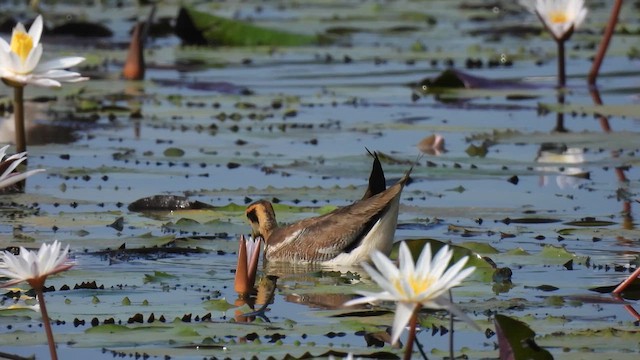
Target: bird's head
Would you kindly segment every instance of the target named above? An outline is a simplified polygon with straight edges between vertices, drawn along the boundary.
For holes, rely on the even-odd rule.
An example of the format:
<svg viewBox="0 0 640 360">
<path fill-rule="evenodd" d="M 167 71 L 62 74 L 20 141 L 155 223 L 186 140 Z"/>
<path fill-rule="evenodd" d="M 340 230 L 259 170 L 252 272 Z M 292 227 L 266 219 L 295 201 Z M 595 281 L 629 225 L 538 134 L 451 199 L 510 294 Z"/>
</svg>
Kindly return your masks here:
<svg viewBox="0 0 640 360">
<path fill-rule="evenodd" d="M 249 205 L 246 210 L 245 214 L 252 228 L 252 236 L 255 237 L 261 236 L 265 239 L 265 243 L 267 242 L 271 233 L 277 226 L 274 209 L 270 202 L 263 200 L 259 200 Z"/>
</svg>

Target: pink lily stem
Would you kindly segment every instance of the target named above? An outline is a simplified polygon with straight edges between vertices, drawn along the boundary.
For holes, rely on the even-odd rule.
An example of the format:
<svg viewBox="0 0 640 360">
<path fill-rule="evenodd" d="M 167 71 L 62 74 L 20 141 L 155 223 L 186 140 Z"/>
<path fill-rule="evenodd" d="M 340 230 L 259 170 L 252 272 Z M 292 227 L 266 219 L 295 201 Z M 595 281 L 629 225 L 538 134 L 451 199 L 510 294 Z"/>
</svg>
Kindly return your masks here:
<svg viewBox="0 0 640 360">
<path fill-rule="evenodd" d="M 450 329 L 449 334 L 449 345 L 450 359 L 455 359 L 454 352 L 454 316 L 452 312 L 449 312 L 450 317 L 449 320 L 449 325 Z M 450 290 L 448 291 L 449 295 L 449 300 L 452 304 L 453 302 L 452 291 Z"/>
<path fill-rule="evenodd" d="M 14 118 L 15 126 L 16 148 L 16 152 L 19 153 L 26 151 L 26 137 L 25 130 L 24 107 L 24 87 L 20 85 L 13 86 L 14 90 Z"/>
<path fill-rule="evenodd" d="M 632 274 L 619 285 L 614 289 L 612 293 L 617 295 L 624 291 L 636 278 L 640 276 L 640 267 L 638 267 Z"/>
<path fill-rule="evenodd" d="M 625 309 L 635 318 L 636 318 L 636 320 L 640 321 L 640 313 L 639 313 L 630 305 L 624 305 Z"/>
<path fill-rule="evenodd" d="M 52 360 L 56 360 L 58 359 L 55 342 L 52 331 L 50 321 L 46 307 L 44 296 L 43 288 L 35 289 L 39 302 L 42 319 L 44 325 L 50 352 L 51 358 Z"/>
<path fill-rule="evenodd" d="M 565 43 L 564 39 L 558 39 L 556 40 L 558 47 L 558 87 L 561 92 L 566 85 L 565 49 Z"/>
<path fill-rule="evenodd" d="M 564 39 L 558 39 L 556 40 L 558 47 L 558 101 L 560 105 L 564 104 L 564 89 L 566 85 L 566 79 L 565 52 Z M 564 115 L 563 110 L 559 110 L 557 114 L 555 132 L 568 132 L 564 126 Z"/>
<path fill-rule="evenodd" d="M 422 306 L 418 304 L 411 317 L 409 325 L 409 332 L 406 346 L 403 359 L 406 360 L 410 360 L 413 350 L 413 345 L 415 341 L 418 316 L 419 312 Z"/>
<path fill-rule="evenodd" d="M 16 152 L 21 153 L 26 151 L 26 134 L 25 130 L 24 107 L 24 86 L 18 84 L 13 86 L 14 90 L 14 116 L 15 130 Z M 22 192 L 26 187 L 26 179 L 17 183 L 17 189 Z M 27 165 L 27 160 L 24 160 L 20 167 L 25 169 Z"/>
<path fill-rule="evenodd" d="M 591 86 L 595 86 L 599 71 L 605 56 L 618 19 L 622 4 L 622 0 L 616 0 L 612 9 L 609 20 L 606 27 L 595 58 L 594 59 L 592 66 L 588 75 L 588 84 Z"/>
</svg>

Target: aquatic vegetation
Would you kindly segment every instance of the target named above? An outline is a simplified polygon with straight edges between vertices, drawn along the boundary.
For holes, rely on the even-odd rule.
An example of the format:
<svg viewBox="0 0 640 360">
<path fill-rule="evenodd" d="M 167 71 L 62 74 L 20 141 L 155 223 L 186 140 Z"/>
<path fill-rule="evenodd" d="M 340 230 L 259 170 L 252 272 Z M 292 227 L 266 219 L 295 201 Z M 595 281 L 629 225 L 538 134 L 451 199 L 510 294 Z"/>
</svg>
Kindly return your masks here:
<svg viewBox="0 0 640 360">
<path fill-rule="evenodd" d="M 407 331 L 391 346 L 395 302 L 341 306 L 358 292 L 382 292 L 363 268 L 270 264 L 258 267 L 254 293 L 243 303 L 233 287 L 239 256 L 239 235 L 250 232 L 243 210 L 260 198 L 272 203 L 282 225 L 330 212 L 362 198 L 371 166 L 364 149 L 380 150 L 387 186 L 396 182 L 411 165 L 414 169 L 401 197 L 392 260 L 398 258 L 400 243 L 406 243 L 416 260 L 427 241 L 434 255 L 445 244 L 453 251 L 452 265 L 466 256 L 475 273 L 453 290 L 455 303 L 483 329 L 479 333 L 463 322 L 451 324 L 448 311 L 422 309 L 415 336 L 430 357 L 449 357 L 450 336 L 456 356 L 498 358 L 496 313 L 516 319 L 532 330 L 524 339 L 558 357 L 637 359 L 637 320 L 625 306 L 637 306 L 637 283 L 622 291 L 622 302 L 610 294 L 638 265 L 637 199 L 639 186 L 637 67 L 627 55 L 637 39 L 638 18 L 622 16 L 609 50 L 600 83 L 604 105 L 593 104 L 585 79 L 610 8 L 594 5 L 567 44 L 567 87 L 557 91 L 556 46 L 542 24 L 516 2 L 472 2 L 460 0 L 363 2 L 346 6 L 334 1 L 279 3 L 249 0 L 241 3 L 217 2 L 183 3 L 199 11 L 262 28 L 287 30 L 295 34 L 328 34 L 337 41 L 331 46 L 206 46 L 184 45 L 172 31 L 181 3 L 164 2 L 150 26 L 145 81 L 121 80 L 131 30 L 138 19 L 125 14 L 147 14 L 151 6 L 127 1 L 114 10 L 99 2 L 84 5 L 82 18 L 67 19 L 69 0 L 43 7 L 45 51 L 59 57 L 82 53 L 87 59 L 75 70 L 93 79 L 78 86 L 63 86 L 55 91 L 31 85 L 25 96 L 30 168 L 47 168 L 47 173 L 28 178 L 27 193 L 0 195 L 0 243 L 2 247 L 37 246 L 56 237 L 71 245 L 77 265 L 62 276 L 49 276 L 45 295 L 60 358 L 115 357 L 227 358 L 343 357 L 365 358 L 402 357 Z M 49 357 L 39 313 L 18 309 L 0 312 L 0 348 L 23 357 Z M 79 36 L 57 33 L 74 19 L 111 29 L 110 36 Z M 0 139 L 6 144 L 13 109 L 11 88 L 0 87 Z M 553 144 L 555 149 L 579 149 L 578 164 L 536 161 Z M 4 290 L 3 306 L 33 305 L 33 289 L 17 294 L 14 288 Z M 434 133 L 446 139 L 446 152 L 422 151 L 421 141 Z M 441 92 L 421 92 L 422 78 L 436 79 Z M 571 175 L 571 187 L 556 181 L 574 166 L 584 170 Z M 564 114 L 566 133 L 552 132 L 556 115 Z M 599 116 L 609 117 L 610 132 L 600 126 Z M 623 14 L 632 14 L 633 4 L 625 2 Z M 557 93 L 563 92 L 567 104 L 559 104 Z M 26 11 L 13 17 L 24 23 Z M 449 76 L 453 87 L 440 81 Z"/>
</svg>

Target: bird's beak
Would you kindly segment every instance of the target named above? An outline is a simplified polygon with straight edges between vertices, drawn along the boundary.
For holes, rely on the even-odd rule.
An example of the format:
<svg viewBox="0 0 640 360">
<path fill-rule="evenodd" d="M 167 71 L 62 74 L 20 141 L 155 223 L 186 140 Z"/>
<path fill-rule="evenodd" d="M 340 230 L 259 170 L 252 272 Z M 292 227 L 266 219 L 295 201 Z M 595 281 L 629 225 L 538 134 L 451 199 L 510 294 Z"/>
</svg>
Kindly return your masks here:
<svg viewBox="0 0 640 360">
<path fill-rule="evenodd" d="M 258 225 L 259 224 L 251 223 L 251 227 L 252 229 L 251 234 L 254 239 L 256 239 L 259 237 L 260 237 L 264 238 L 260 232 Z"/>
</svg>

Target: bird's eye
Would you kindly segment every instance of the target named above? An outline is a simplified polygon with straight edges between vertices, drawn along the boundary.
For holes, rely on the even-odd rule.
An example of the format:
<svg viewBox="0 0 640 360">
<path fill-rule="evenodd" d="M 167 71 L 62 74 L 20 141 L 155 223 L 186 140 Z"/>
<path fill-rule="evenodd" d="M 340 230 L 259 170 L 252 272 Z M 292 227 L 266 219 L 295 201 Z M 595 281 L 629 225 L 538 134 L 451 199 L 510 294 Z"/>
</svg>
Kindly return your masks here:
<svg viewBox="0 0 640 360">
<path fill-rule="evenodd" d="M 254 223 L 258 223 L 259 222 L 257 214 L 255 209 L 253 209 L 248 212 L 247 213 L 246 215 L 250 222 Z"/>
</svg>

